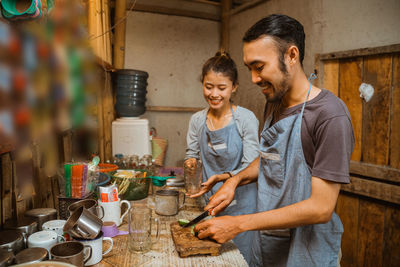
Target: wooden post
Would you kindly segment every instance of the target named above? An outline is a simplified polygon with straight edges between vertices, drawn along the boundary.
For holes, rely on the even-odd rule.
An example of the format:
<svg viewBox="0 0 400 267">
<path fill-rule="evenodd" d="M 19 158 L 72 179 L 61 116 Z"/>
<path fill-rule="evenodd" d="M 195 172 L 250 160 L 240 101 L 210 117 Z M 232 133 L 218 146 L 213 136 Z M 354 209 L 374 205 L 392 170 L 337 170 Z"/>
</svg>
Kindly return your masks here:
<svg viewBox="0 0 400 267">
<path fill-rule="evenodd" d="M 125 40 L 126 20 L 125 21 L 126 13 L 126 0 L 116 0 L 115 7 L 115 16 L 114 21 L 115 29 L 114 37 L 115 37 L 114 41 L 114 45 L 113 49 L 114 53 L 113 57 L 114 67 L 118 69 L 124 69 L 125 44 Z"/>
<path fill-rule="evenodd" d="M 221 39 L 220 48 L 225 51 L 229 51 L 229 41 L 230 35 L 229 37 L 230 27 L 230 12 L 232 5 L 232 1 L 230 0 L 222 0 L 221 3 Z"/>
</svg>

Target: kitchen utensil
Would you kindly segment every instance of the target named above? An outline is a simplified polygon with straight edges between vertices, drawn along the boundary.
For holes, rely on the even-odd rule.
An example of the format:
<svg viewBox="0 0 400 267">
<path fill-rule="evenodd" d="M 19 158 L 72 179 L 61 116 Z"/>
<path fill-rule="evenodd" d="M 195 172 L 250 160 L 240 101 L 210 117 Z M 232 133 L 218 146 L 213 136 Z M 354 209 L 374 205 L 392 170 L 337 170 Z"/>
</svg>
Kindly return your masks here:
<svg viewBox="0 0 400 267">
<path fill-rule="evenodd" d="M 198 216 L 192 220 L 187 224 L 181 227 L 185 228 L 193 225 L 199 222 L 203 219 L 207 217 L 207 215 L 208 217 L 211 210 L 206 210 L 208 211 L 205 211 Z"/>
<path fill-rule="evenodd" d="M 57 210 L 52 208 L 38 208 L 36 209 L 32 209 L 25 212 L 24 216 L 33 218 L 37 221 L 38 225 L 38 229 L 39 231 L 42 230 L 42 224 L 47 221 L 57 219 Z"/>
<path fill-rule="evenodd" d="M 6 249 L 4 249 L 0 248 L 0 267 L 5 267 L 10 265 L 13 264 L 14 260 L 14 254 Z"/>
<path fill-rule="evenodd" d="M 138 170 L 118 170 L 115 172 L 110 173 L 111 178 L 112 182 L 115 182 L 118 186 L 118 193 L 120 198 L 127 200 L 138 200 L 146 198 L 148 195 L 149 187 L 152 179 L 148 177 L 152 174 L 146 170 L 142 170 L 136 169 Z"/>
<path fill-rule="evenodd" d="M 205 211 L 198 216 L 192 220 L 187 224 L 183 226 L 181 226 L 185 228 L 191 226 L 199 222 L 203 219 L 207 217 L 211 213 L 211 209 L 206 211 Z M 234 199 L 228 206 L 227 208 L 231 207 L 236 205 L 237 203 L 236 199 Z"/>
<path fill-rule="evenodd" d="M 42 227 L 43 230 L 48 230 L 55 231 L 59 236 L 63 236 L 64 233 L 63 228 L 66 222 L 66 220 L 50 220 L 52 221 L 48 221 L 43 224 Z"/>
<path fill-rule="evenodd" d="M 27 244 L 29 248 L 38 247 L 47 249 L 47 251 L 50 251 L 50 249 L 53 245 L 57 244 L 59 239 L 65 241 L 64 237 L 63 237 L 59 235 L 54 231 L 47 230 L 43 230 L 33 234 L 28 237 Z"/>
<path fill-rule="evenodd" d="M 26 247 L 26 245 L 27 237 L 33 233 L 38 231 L 38 224 L 34 218 L 28 217 L 22 217 L 17 220 L 18 221 L 12 220 L 10 220 L 6 221 L 4 225 L 4 229 L 13 229 L 17 230 L 21 232 L 24 238 L 24 243 Z"/>
<path fill-rule="evenodd" d="M 3 230 L 5 231 L 0 231 L 0 248 L 2 248 L 12 252 L 15 254 L 22 250 L 25 247 L 22 233 L 17 230 Z"/>
<path fill-rule="evenodd" d="M 19 267 L 77 267 L 73 265 L 65 262 L 57 261 L 42 261 L 44 262 L 32 263 L 24 263 L 17 266 Z"/>
<path fill-rule="evenodd" d="M 185 163 L 184 168 L 184 172 L 185 188 L 188 194 L 191 195 L 199 192 L 201 188 L 202 178 L 202 164 L 201 160 L 196 159 L 192 162 L 189 163 L 191 164 Z"/>
<path fill-rule="evenodd" d="M 47 260 L 49 254 L 47 249 L 39 247 L 33 247 L 31 248 L 27 248 L 21 251 L 17 254 L 15 258 L 17 264 L 41 262 Z"/>
<path fill-rule="evenodd" d="M 73 212 L 69 218 L 64 226 L 64 232 L 70 233 L 73 237 L 80 238 L 92 239 L 96 237 L 99 233 L 101 229 L 102 225 L 102 221 L 96 216 L 81 206 Z"/>
<path fill-rule="evenodd" d="M 152 218 L 152 211 L 150 208 L 138 206 L 130 210 L 129 215 L 129 232 L 128 247 L 132 252 L 143 253 L 149 251 L 152 245 L 158 241 L 160 237 L 160 222 L 158 218 Z M 156 239 L 152 241 L 152 225 L 153 221 L 157 224 L 156 233 Z"/>
<path fill-rule="evenodd" d="M 128 212 L 131 207 L 130 203 L 126 200 L 122 200 L 122 202 L 119 198 L 118 201 L 110 202 L 103 202 L 99 200 L 98 201 L 99 206 L 103 207 L 104 211 L 104 216 L 102 219 L 103 222 L 107 221 L 111 221 L 115 223 L 118 226 L 122 223 L 123 219 L 128 213 Z M 121 215 L 121 208 L 123 204 L 127 204 L 127 210 Z"/>
<path fill-rule="evenodd" d="M 113 247 L 113 242 L 112 238 L 108 237 L 104 237 L 104 236 L 103 232 L 100 232 L 98 236 L 94 239 L 75 239 L 75 240 L 80 242 L 84 245 L 90 246 L 92 249 L 92 254 L 90 258 L 84 265 L 87 266 L 93 265 L 98 263 L 102 260 L 103 256 L 107 255 L 112 249 Z M 108 249 L 103 253 L 103 240 L 108 241 L 110 244 Z"/>
<path fill-rule="evenodd" d="M 191 255 L 204 254 L 211 254 L 211 256 L 216 256 L 220 254 L 221 250 L 221 245 L 216 242 L 209 239 L 200 239 L 195 236 L 192 232 L 192 228 L 182 228 L 176 221 L 170 224 L 171 234 L 177 251 L 180 257 L 186 257 Z"/>
<path fill-rule="evenodd" d="M 82 200 L 72 203 L 68 208 L 70 215 L 78 208 L 82 206 L 95 215 L 101 219 L 104 217 L 104 208 L 100 206 L 97 205 L 97 201 L 93 199 L 85 199 L 83 200 Z"/>
<path fill-rule="evenodd" d="M 109 222 L 105 221 L 107 222 L 103 222 L 102 231 L 103 232 L 105 237 L 114 237 L 118 235 L 125 235 L 130 233 L 127 231 L 120 231 L 117 227 L 115 223 L 116 222 Z"/>
<path fill-rule="evenodd" d="M 50 250 L 50 252 L 52 259 L 70 263 L 74 265 L 79 267 L 83 267 L 85 263 L 89 261 L 92 256 L 92 248 L 77 241 L 67 241 L 69 242 L 60 243 L 53 246 Z M 85 250 L 90 252 L 85 252 Z"/>
<path fill-rule="evenodd" d="M 156 210 L 155 208 L 156 214 L 169 216 L 177 214 L 180 208 L 182 208 L 185 202 L 185 195 L 183 192 L 179 192 L 175 190 L 158 190 L 156 193 Z M 179 195 L 180 195 L 184 196 L 180 199 L 182 199 L 182 204 L 179 203 Z"/>
</svg>

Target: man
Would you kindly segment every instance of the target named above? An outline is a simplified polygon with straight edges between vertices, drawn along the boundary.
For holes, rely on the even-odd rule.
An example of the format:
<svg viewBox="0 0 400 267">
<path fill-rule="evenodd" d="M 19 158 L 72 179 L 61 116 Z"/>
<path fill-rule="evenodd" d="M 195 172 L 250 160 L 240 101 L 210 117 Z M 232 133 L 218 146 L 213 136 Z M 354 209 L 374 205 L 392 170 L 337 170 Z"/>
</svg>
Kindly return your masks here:
<svg viewBox="0 0 400 267">
<path fill-rule="evenodd" d="M 267 118 L 260 138 L 260 156 L 241 172 L 225 181 L 224 185 L 213 195 L 205 209 L 217 214 L 226 208 L 234 197 L 235 189 L 239 186 L 254 182 L 258 183 L 257 213 L 246 215 L 217 217 L 196 225 L 195 230 L 199 232 L 199 238 L 209 237 L 221 243 L 226 242 L 244 231 L 258 230 L 257 240 L 252 244 L 253 255 L 250 266 L 337 266 L 343 227 L 339 218 L 334 211 L 339 193 L 341 183 L 349 183 L 349 163 L 354 144 L 354 139 L 350 116 L 344 103 L 330 92 L 313 86 L 307 78 L 302 67 L 305 35 L 302 25 L 294 19 L 283 15 L 271 15 L 259 21 L 248 30 L 243 39 L 244 62 L 251 72 L 252 82 L 260 86 L 267 100 L 268 110 Z M 207 181 L 206 186 L 210 186 L 214 181 Z"/>
</svg>

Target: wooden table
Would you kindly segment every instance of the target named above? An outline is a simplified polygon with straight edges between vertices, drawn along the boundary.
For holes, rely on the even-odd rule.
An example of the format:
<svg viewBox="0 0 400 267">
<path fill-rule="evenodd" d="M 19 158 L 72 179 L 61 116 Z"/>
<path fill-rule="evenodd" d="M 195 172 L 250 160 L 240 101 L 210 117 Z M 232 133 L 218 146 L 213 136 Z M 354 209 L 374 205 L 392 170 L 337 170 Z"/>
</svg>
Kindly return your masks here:
<svg viewBox="0 0 400 267">
<path fill-rule="evenodd" d="M 234 266 L 248 266 L 242 255 L 232 241 L 226 243 L 222 245 L 221 255 L 217 256 L 200 255 L 198 256 L 190 256 L 186 258 L 180 258 L 176 250 L 171 236 L 170 227 L 170 223 L 181 218 L 193 218 L 201 213 L 203 204 L 196 200 L 187 198 L 184 206 L 176 216 L 161 216 L 154 213 L 154 197 L 150 196 L 145 199 L 140 201 L 130 201 L 133 208 L 138 205 L 146 205 L 153 209 L 153 216 L 159 218 L 161 222 L 160 239 L 152 248 L 149 252 L 142 254 L 138 253 L 134 253 L 128 250 L 128 241 L 129 235 L 117 236 L 113 238 L 114 246 L 112 250 L 108 255 L 104 256 L 102 261 L 94 266 L 98 267 L 123 266 L 152 266 L 156 267 L 163 266 L 203 266 L 207 267 L 216 266 L 220 267 L 223 266 L 229 267 Z M 127 219 L 127 215 L 123 223 L 118 229 L 128 231 Z M 108 246 L 108 242 L 104 242 L 104 246 Z"/>
</svg>

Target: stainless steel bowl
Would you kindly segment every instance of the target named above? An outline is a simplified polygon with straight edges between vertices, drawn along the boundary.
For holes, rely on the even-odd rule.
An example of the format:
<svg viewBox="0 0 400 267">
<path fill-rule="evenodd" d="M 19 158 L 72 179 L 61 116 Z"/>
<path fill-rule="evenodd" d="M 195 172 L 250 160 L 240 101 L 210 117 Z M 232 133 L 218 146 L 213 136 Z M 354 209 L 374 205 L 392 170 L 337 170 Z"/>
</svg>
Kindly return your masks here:
<svg viewBox="0 0 400 267">
<path fill-rule="evenodd" d="M 5 230 L 0 232 L 0 248 L 7 249 L 5 250 L 11 251 L 15 254 L 24 249 L 25 248 L 24 241 L 22 233 L 17 230 Z"/>
</svg>

